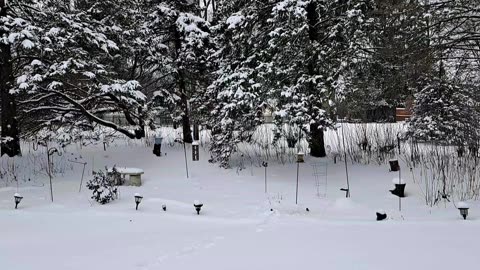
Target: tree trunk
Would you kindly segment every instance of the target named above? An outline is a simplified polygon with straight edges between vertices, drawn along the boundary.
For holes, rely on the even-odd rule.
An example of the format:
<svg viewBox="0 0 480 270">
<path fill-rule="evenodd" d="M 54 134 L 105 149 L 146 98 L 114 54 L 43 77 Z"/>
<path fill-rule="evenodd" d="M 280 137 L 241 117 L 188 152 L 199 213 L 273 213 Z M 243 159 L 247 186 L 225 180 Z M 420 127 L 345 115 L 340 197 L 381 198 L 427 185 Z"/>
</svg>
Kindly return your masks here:
<svg viewBox="0 0 480 270">
<path fill-rule="evenodd" d="M 310 127 L 310 139 L 309 144 L 311 151 L 311 156 L 316 157 L 325 157 L 326 155 L 324 140 L 324 132 L 322 126 L 321 128 L 319 124 L 311 124 Z"/>
<path fill-rule="evenodd" d="M 189 113 L 188 102 L 187 89 L 185 80 L 185 76 L 182 70 L 179 70 L 177 76 L 178 89 L 180 93 L 181 99 L 182 115 L 183 137 L 184 143 L 192 143 L 193 141 L 191 130 Z M 175 47 L 176 51 L 176 57 L 179 57 L 180 51 L 182 49 L 181 38 L 178 29 L 174 26 Z"/>
<path fill-rule="evenodd" d="M 191 130 L 189 113 L 188 102 L 187 96 L 183 93 L 181 99 L 183 112 L 182 116 L 183 134 L 184 142 L 187 143 L 192 143 L 193 141 Z"/>
<path fill-rule="evenodd" d="M 325 147 L 324 142 L 324 134 L 323 127 L 321 127 L 319 123 L 310 124 L 310 138 L 309 145 L 311 152 L 311 156 L 316 157 L 325 157 L 326 155 Z M 317 4 L 314 2 L 310 2 L 307 6 L 307 16 L 309 23 L 309 38 L 312 43 L 319 40 L 319 36 L 318 32 L 319 16 L 317 10 Z M 310 60 L 307 64 L 308 71 L 309 75 L 313 76 L 317 75 L 316 64 L 315 59 L 318 57 L 310 57 Z M 310 94 L 318 93 L 318 90 L 313 83 L 310 82 L 308 86 Z M 317 104 L 317 106 L 321 106 L 321 104 Z"/>
<path fill-rule="evenodd" d="M 0 46 L 0 89 L 1 111 L 1 134 L 2 142 L 0 143 L 1 151 L 0 156 L 7 155 L 11 157 L 21 154 L 18 125 L 17 123 L 16 104 L 15 97 L 9 91 L 13 81 L 12 72 L 12 61 L 10 45 L 1 43 Z M 2 8 L 0 12 L 0 17 L 6 16 L 6 8 Z M 0 36 L 7 34 L 0 30 Z"/>
</svg>

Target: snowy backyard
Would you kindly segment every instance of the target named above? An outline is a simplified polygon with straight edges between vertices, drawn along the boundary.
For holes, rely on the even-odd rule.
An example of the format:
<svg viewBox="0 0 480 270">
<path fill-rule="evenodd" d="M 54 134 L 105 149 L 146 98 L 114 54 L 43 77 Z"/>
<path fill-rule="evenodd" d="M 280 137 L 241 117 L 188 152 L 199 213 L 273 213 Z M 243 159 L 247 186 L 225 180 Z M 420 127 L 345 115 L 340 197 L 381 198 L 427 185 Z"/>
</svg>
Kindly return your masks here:
<svg viewBox="0 0 480 270">
<path fill-rule="evenodd" d="M 476 270 L 480 262 L 480 0 L 16 0 L 0 0 L 0 270 L 348 270 Z"/>
<path fill-rule="evenodd" d="M 58 171 L 53 178 L 54 203 L 51 202 L 48 178 L 38 163 L 46 162 L 44 146 L 35 149 L 25 144 L 25 155 L 17 160 L 2 158 L 4 173 L 11 166 L 18 168 L 27 163 L 37 167 L 22 167 L 18 190 L 14 184 L 0 188 L 0 269 L 30 270 L 39 269 L 237 269 L 403 269 L 474 269 L 479 262 L 478 257 L 480 218 L 478 202 L 472 203 L 468 219 L 464 220 L 452 203 L 441 203 L 433 207 L 426 206 L 421 191 L 421 184 L 413 182 L 411 173 L 405 173 L 406 197 L 402 199 L 402 210 L 398 210 L 398 198 L 389 192 L 398 173 L 389 171 L 388 165 L 349 165 L 351 198 L 345 198 L 345 167 L 343 162 L 334 163 L 332 158 L 307 158 L 299 167 L 298 205 L 295 204 L 296 186 L 296 163 L 288 162 L 284 164 L 272 161 L 267 166 L 267 193 L 265 193 L 265 168 L 248 162 L 243 167 L 226 170 L 208 162 L 208 153 L 200 147 L 200 161 L 191 161 L 191 145 L 186 147 L 189 175 L 187 179 L 183 145 L 177 143 L 165 144 L 161 158 L 152 154 L 152 147 L 139 141 L 125 139 L 112 142 L 104 149 L 102 144 L 81 147 L 77 144 L 68 146 L 61 156 L 53 154 L 53 161 Z M 100 205 L 91 199 L 91 191 L 84 187 L 79 191 L 83 165 L 67 161 L 87 162 L 84 180 L 91 178 L 91 171 L 114 165 L 142 168 L 144 173 L 141 187 L 119 186 L 119 199 L 105 205 Z M 386 220 L 376 221 L 375 212 L 382 209 L 389 215 Z M 313 163 L 327 169 L 325 174 L 315 177 Z M 13 196 L 16 191 L 24 197 L 15 211 Z M 204 204 L 198 216 L 193 205 L 196 199 Z M 134 194 L 140 193 L 143 198 L 136 212 Z"/>
</svg>

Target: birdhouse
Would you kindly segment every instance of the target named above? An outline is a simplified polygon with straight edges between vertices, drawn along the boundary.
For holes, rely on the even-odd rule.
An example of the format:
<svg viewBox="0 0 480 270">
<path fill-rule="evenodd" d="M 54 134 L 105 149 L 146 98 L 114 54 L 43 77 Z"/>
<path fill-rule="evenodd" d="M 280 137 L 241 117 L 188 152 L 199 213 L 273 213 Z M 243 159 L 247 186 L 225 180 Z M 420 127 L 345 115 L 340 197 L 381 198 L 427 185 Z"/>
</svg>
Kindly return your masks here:
<svg viewBox="0 0 480 270">
<path fill-rule="evenodd" d="M 300 152 L 298 153 L 297 154 L 297 163 L 303 163 L 304 161 L 304 153 Z"/>
<path fill-rule="evenodd" d="M 193 127 L 193 139 L 197 141 L 199 140 L 199 126 L 198 124 L 194 124 Z"/>
<path fill-rule="evenodd" d="M 162 137 L 156 136 L 154 139 L 154 146 L 153 153 L 157 156 L 161 156 L 161 146 L 163 139 Z"/>
<path fill-rule="evenodd" d="M 192 143 L 192 157 L 193 161 L 198 161 L 199 159 L 199 145 L 197 141 L 196 141 Z"/>
<path fill-rule="evenodd" d="M 400 166 L 398 160 L 399 159 L 390 159 L 389 161 L 390 167 L 390 171 L 393 172 L 398 171 L 400 170 Z"/>
</svg>

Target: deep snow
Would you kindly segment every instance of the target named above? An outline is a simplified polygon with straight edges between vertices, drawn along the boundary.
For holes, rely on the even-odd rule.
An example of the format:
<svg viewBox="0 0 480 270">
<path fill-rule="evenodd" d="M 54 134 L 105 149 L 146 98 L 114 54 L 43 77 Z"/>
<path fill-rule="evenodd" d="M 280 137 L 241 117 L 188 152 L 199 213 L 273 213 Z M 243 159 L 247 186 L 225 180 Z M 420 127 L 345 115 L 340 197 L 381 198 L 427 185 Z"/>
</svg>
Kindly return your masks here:
<svg viewBox="0 0 480 270">
<path fill-rule="evenodd" d="M 117 142 L 104 151 L 101 145 L 85 147 L 72 146 L 63 157 L 57 157 L 57 162 L 73 156 L 88 163 L 84 181 L 91 177 L 91 170 L 113 165 L 140 168 L 144 170 L 142 187 L 120 187 L 120 199 L 106 205 L 99 205 L 91 201 L 89 191 L 84 187 L 78 192 L 82 165 L 73 164 L 74 170 L 59 174 L 53 179 L 54 203 L 50 202 L 48 179 L 40 174 L 31 182 L 22 182 L 18 190 L 13 186 L 0 188 L 0 269 L 28 270 L 145 269 L 293 269 L 475 269 L 480 262 L 478 258 L 480 219 L 478 202 L 470 202 L 470 212 L 467 220 L 463 220 L 453 203 L 444 203 L 432 208 L 425 206 L 417 185 L 406 172 L 401 174 L 407 184 L 406 191 L 407 197 L 402 199 L 402 211 L 398 212 L 398 199 L 388 191 L 393 188 L 392 178 L 399 176 L 388 171 L 388 164 L 381 166 L 349 165 L 351 196 L 348 200 L 340 189 L 345 187 L 345 170 L 342 161 L 334 165 L 332 160 L 306 158 L 306 162 L 300 164 L 299 183 L 299 204 L 295 206 L 296 163 L 281 165 L 270 161 L 267 170 L 268 194 L 264 193 L 264 168 L 247 165 L 244 170 L 225 170 L 207 162 L 209 154 L 201 150 L 200 162 L 192 162 L 190 146 L 187 153 L 190 177 L 186 178 L 183 148 L 179 145 L 161 147 L 166 154 L 158 158 L 152 154 L 152 148 L 139 143 Z M 328 165 L 327 183 L 318 187 L 311 164 L 326 161 Z M 380 208 L 385 210 L 389 219 L 379 222 L 375 221 L 375 211 Z M 14 210 L 13 195 L 17 191 L 24 197 L 18 210 Z M 134 193 L 140 193 L 144 198 L 135 212 Z M 193 206 L 195 199 L 205 204 L 198 216 Z M 326 196 L 318 196 L 318 188 L 326 188 Z M 166 213 L 162 209 L 163 203 L 168 207 Z"/>
</svg>

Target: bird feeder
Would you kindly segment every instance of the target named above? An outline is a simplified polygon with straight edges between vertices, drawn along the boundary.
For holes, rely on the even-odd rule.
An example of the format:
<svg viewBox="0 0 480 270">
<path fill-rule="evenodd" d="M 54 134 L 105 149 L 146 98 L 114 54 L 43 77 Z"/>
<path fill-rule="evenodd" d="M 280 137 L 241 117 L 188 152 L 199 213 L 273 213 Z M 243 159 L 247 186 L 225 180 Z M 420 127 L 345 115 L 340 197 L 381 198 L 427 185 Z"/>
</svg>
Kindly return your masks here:
<svg viewBox="0 0 480 270">
<path fill-rule="evenodd" d="M 304 163 L 304 156 L 305 154 L 301 152 L 300 152 L 298 153 L 297 154 L 297 163 Z"/>
<path fill-rule="evenodd" d="M 199 145 L 197 141 L 196 141 L 192 143 L 192 157 L 193 161 L 198 161 L 199 159 Z"/>
<path fill-rule="evenodd" d="M 399 163 L 397 159 L 393 159 L 389 160 L 390 167 L 390 171 L 394 172 L 395 171 L 399 171 L 400 169 Z"/>
<path fill-rule="evenodd" d="M 389 191 L 393 194 L 399 197 L 405 197 L 405 190 L 406 184 L 404 180 L 400 178 L 394 178 L 392 182 L 394 183 L 395 187 L 395 189 Z"/>
<path fill-rule="evenodd" d="M 194 124 L 193 127 L 193 139 L 197 141 L 199 140 L 199 126 L 198 124 Z"/>
<path fill-rule="evenodd" d="M 161 156 L 161 146 L 163 139 L 162 137 L 156 136 L 154 139 L 154 145 L 153 154 L 155 154 L 157 156 Z"/>
<path fill-rule="evenodd" d="M 15 209 L 17 209 L 18 204 L 20 203 L 23 198 L 19 193 L 15 193 L 14 196 L 15 205 Z"/>
<path fill-rule="evenodd" d="M 379 221 L 385 220 L 387 218 L 387 214 L 384 212 L 386 211 L 380 210 L 376 212 L 376 220 Z"/>
</svg>

